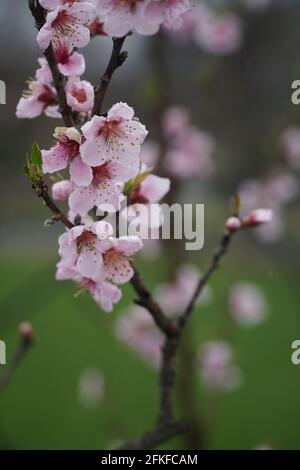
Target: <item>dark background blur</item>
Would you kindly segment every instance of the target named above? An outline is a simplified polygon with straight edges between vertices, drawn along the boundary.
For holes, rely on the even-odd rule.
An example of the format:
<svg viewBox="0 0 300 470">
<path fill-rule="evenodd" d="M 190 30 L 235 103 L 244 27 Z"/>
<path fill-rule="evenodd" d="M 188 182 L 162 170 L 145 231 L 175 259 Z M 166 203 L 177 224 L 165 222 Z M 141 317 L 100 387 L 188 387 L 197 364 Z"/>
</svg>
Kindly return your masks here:
<svg viewBox="0 0 300 470">
<path fill-rule="evenodd" d="M 48 214 L 33 194 L 23 171 L 25 154 L 36 140 L 42 148 L 50 147 L 55 122 L 43 117 L 32 121 L 16 120 L 15 109 L 27 78 L 34 75 L 37 65 L 36 33 L 25 0 L 2 0 L 0 8 L 0 78 L 7 84 L 7 104 L 0 106 L 1 179 L 0 276 L 0 338 L 7 341 L 10 356 L 16 343 L 16 328 L 20 321 L 29 320 L 34 324 L 38 343 L 17 372 L 11 385 L 0 397 L 0 448 L 107 448 L 115 442 L 140 433 L 150 425 L 155 415 L 156 395 L 156 374 L 135 355 L 117 341 L 111 331 L 116 317 L 134 297 L 129 287 L 124 289 L 124 299 L 111 316 L 104 315 L 88 297 L 73 298 L 73 285 L 56 283 L 54 278 L 59 226 L 47 230 L 42 225 Z M 300 1 L 276 1 L 265 12 L 244 14 L 244 44 L 240 51 L 228 57 L 220 58 L 204 54 L 193 44 L 175 42 L 166 36 L 154 39 L 133 35 L 126 44 L 130 59 L 115 76 L 106 103 L 107 107 L 118 101 L 127 101 L 150 132 L 157 133 L 155 79 L 155 48 L 160 40 L 165 73 L 168 81 L 168 103 L 185 105 L 191 111 L 194 124 L 210 132 L 217 140 L 217 175 L 213 182 L 205 183 L 194 182 L 182 191 L 183 200 L 197 200 L 206 204 L 206 242 L 203 252 L 191 254 L 191 260 L 202 268 L 218 238 L 222 224 L 228 213 L 229 198 L 243 179 L 265 175 L 271 166 L 282 161 L 278 143 L 281 132 L 290 124 L 300 124 L 300 108 L 291 104 L 291 82 L 300 78 Z M 253 331 L 236 329 L 233 340 L 239 361 L 246 378 L 242 387 L 233 393 L 220 396 L 205 395 L 197 382 L 195 386 L 199 409 L 206 427 L 206 441 L 209 448 L 252 448 L 265 441 L 275 448 L 300 448 L 298 424 L 300 417 L 300 371 L 290 360 L 292 340 L 300 338 L 299 261 L 300 249 L 299 200 L 286 207 L 285 235 L 274 244 L 262 244 L 249 235 L 240 237 L 212 284 L 214 295 L 213 303 L 194 318 L 194 340 L 196 344 L 217 334 L 219 318 L 226 309 L 227 292 L 231 283 L 241 279 L 254 282 L 264 289 L 271 310 L 270 320 Z M 78 381 L 82 371 L 90 367 L 100 368 L 105 378 L 104 400 L 95 407 L 84 407 L 78 399 Z M 111 43 L 108 38 L 96 38 L 84 52 L 87 60 L 87 79 L 97 83 L 109 57 Z M 168 263 L 163 259 L 139 263 L 149 283 L 154 286 L 164 279 Z M 188 447 L 188 443 L 176 439 L 168 446 Z M 178 399 L 178 409 L 184 413 L 184 400 Z"/>
</svg>

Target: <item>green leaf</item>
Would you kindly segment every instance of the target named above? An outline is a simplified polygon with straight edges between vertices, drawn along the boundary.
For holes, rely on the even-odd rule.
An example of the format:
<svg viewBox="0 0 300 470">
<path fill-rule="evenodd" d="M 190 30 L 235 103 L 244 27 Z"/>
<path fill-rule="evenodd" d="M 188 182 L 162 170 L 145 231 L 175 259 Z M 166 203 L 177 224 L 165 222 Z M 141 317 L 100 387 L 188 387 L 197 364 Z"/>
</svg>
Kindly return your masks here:
<svg viewBox="0 0 300 470">
<path fill-rule="evenodd" d="M 26 164 L 24 166 L 24 171 L 27 177 L 31 178 L 31 174 L 29 166 Z"/>
<path fill-rule="evenodd" d="M 32 147 L 31 154 L 31 162 L 32 164 L 37 166 L 40 170 L 42 167 L 42 154 L 40 149 L 37 143 L 34 143 Z"/>
</svg>

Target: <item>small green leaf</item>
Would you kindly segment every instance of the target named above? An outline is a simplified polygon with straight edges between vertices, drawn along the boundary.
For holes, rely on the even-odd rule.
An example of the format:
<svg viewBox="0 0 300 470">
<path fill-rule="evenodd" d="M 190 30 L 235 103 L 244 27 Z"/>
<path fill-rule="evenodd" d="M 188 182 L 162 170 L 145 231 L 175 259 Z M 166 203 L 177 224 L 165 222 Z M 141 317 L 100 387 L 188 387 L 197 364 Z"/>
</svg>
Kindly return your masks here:
<svg viewBox="0 0 300 470">
<path fill-rule="evenodd" d="M 127 195 L 132 191 L 133 187 L 133 180 L 130 180 L 126 182 L 124 186 L 124 194 Z"/>
<path fill-rule="evenodd" d="M 40 149 L 37 143 L 34 143 L 32 147 L 31 154 L 31 163 L 39 168 L 43 167 L 42 166 L 42 154 Z"/>
</svg>

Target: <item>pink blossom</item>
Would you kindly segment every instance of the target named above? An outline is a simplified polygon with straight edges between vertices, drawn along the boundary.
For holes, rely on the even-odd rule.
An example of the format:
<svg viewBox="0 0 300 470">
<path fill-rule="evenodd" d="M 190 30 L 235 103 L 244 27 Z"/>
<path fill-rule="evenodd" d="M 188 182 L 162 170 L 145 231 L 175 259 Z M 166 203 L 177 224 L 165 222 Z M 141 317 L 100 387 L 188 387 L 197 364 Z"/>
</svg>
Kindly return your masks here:
<svg viewBox="0 0 300 470">
<path fill-rule="evenodd" d="M 143 245 L 142 241 L 138 237 L 132 236 L 124 236 L 119 238 L 115 238 L 111 237 L 101 243 L 101 250 L 103 258 L 103 268 L 106 279 L 116 284 L 123 284 L 128 282 L 133 277 L 134 273 L 130 261 L 130 257 L 137 252 L 142 249 Z"/>
<path fill-rule="evenodd" d="M 147 135 L 147 129 L 136 119 L 134 119 L 134 111 L 127 104 L 119 103 L 113 106 L 109 111 L 106 117 L 95 116 L 81 128 L 86 141 L 81 146 L 81 153 L 83 161 L 89 165 L 97 167 L 110 160 L 127 165 L 132 165 L 140 155 L 141 150 L 141 146 Z"/>
<path fill-rule="evenodd" d="M 281 146 L 287 160 L 291 167 L 298 171 L 300 170 L 300 128 L 291 126 L 285 130 L 281 138 Z"/>
<path fill-rule="evenodd" d="M 141 162 L 148 168 L 153 167 L 155 166 L 159 159 L 160 152 L 159 145 L 157 142 L 152 141 L 148 142 L 148 141 L 143 144 L 141 152 L 140 157 Z"/>
<path fill-rule="evenodd" d="M 74 262 L 74 266 L 80 275 L 91 280 L 100 282 L 104 280 L 103 271 L 103 260 L 101 248 L 101 240 L 112 235 L 112 226 L 106 222 L 102 221 L 103 222 L 96 222 L 90 225 L 84 225 L 76 226 L 60 236 L 59 239 L 59 253 L 62 258 L 67 261 Z"/>
<path fill-rule="evenodd" d="M 234 14 L 217 14 L 211 9 L 203 5 L 200 5 L 197 10 L 197 25 L 194 32 L 194 38 L 196 43 L 205 51 L 212 54 L 221 55 L 230 54 L 237 51 L 240 47 L 242 42 L 242 31 L 241 22 L 238 16 Z"/>
<path fill-rule="evenodd" d="M 129 194 L 129 206 L 123 209 L 120 216 L 129 224 L 129 230 L 136 229 L 139 231 L 138 235 L 143 239 L 147 239 L 149 230 L 151 228 L 151 235 L 154 236 L 154 230 L 159 228 L 163 222 L 163 214 L 161 208 L 157 203 L 167 194 L 170 188 L 170 179 L 160 177 L 150 174 L 145 177 L 142 177 L 140 181 Z M 157 233 L 157 238 L 159 237 L 159 233 Z M 137 175 L 137 180 L 140 178 Z"/>
<path fill-rule="evenodd" d="M 237 366 L 233 364 L 233 353 L 231 345 L 224 341 L 211 341 L 205 344 L 204 344 L 199 353 L 199 359 L 200 373 L 202 378 L 207 385 L 220 391 L 227 390 L 232 390 L 238 387 L 241 382 L 241 371 Z"/>
<path fill-rule="evenodd" d="M 70 195 L 73 190 L 73 185 L 71 181 L 67 180 L 63 180 L 53 184 L 52 189 L 52 196 L 54 200 L 59 201 L 66 201 Z"/>
<path fill-rule="evenodd" d="M 162 18 L 160 12 L 153 12 L 148 11 L 146 15 L 146 8 L 149 3 L 149 0 L 137 0 L 121 2 L 117 0 L 99 0 L 100 12 L 104 19 L 104 31 L 108 34 L 112 36 L 122 37 L 129 33 L 132 30 L 136 30 L 138 33 L 148 35 L 154 34 L 158 31 Z"/>
<path fill-rule="evenodd" d="M 44 8 L 49 11 L 54 10 L 60 6 L 67 5 L 71 6 L 72 4 L 77 3 L 91 3 L 91 4 L 96 6 L 98 1 L 99 0 L 39 0 L 39 2 L 43 8 Z"/>
<path fill-rule="evenodd" d="M 56 279 L 60 281 L 73 280 L 78 285 L 81 290 L 88 292 L 99 306 L 106 312 L 111 312 L 114 304 L 117 304 L 120 300 L 122 295 L 119 288 L 101 278 L 95 281 L 89 277 L 82 276 L 77 269 L 76 264 L 77 256 L 66 259 L 63 257 L 57 265 Z"/>
<path fill-rule="evenodd" d="M 49 12 L 47 15 L 45 23 L 38 33 L 37 39 L 38 43 L 42 50 L 47 49 L 51 41 L 55 42 L 67 39 L 72 47 L 77 48 L 84 47 L 89 43 L 90 37 L 90 31 L 86 25 L 93 20 L 96 14 L 95 8 L 91 3 L 85 2 L 75 2 L 70 5 L 66 4 L 59 6 L 54 10 Z"/>
<path fill-rule="evenodd" d="M 70 169 L 71 173 L 77 169 L 77 160 L 80 159 L 79 152 L 79 146 L 81 142 L 81 136 L 78 130 L 74 128 L 58 127 L 55 131 L 54 137 L 56 138 L 57 142 L 50 150 L 42 150 L 43 168 L 44 173 L 53 173 L 65 169 L 70 162 Z M 86 171 L 90 171 L 90 170 L 82 161 L 82 166 L 86 167 Z"/>
<path fill-rule="evenodd" d="M 68 81 L 66 86 L 66 90 L 67 102 L 73 111 L 89 113 L 92 109 L 94 104 L 94 89 L 90 82 L 84 80 L 82 81 L 76 77 L 71 77 Z"/>
<path fill-rule="evenodd" d="M 187 264 L 182 264 L 177 270 L 175 279 L 173 282 L 160 284 L 155 292 L 155 297 L 164 310 L 169 315 L 180 314 L 184 311 L 192 297 L 198 284 L 201 275 L 197 269 L 193 265 Z M 208 285 L 202 293 L 196 304 L 207 304 L 211 298 L 211 291 Z"/>
<path fill-rule="evenodd" d="M 101 209 L 101 205 L 107 211 L 108 205 L 112 207 L 110 211 L 114 208 L 118 211 L 120 204 L 120 199 L 122 195 L 120 183 L 125 182 L 137 175 L 139 163 L 137 159 L 134 164 L 130 166 L 122 163 L 117 163 L 113 161 L 109 161 L 97 167 L 88 167 L 91 171 L 90 177 L 86 178 L 86 173 L 84 168 L 82 173 L 83 177 L 81 180 L 79 171 L 76 180 L 76 185 L 69 199 L 69 205 L 71 210 L 78 214 L 84 214 L 94 207 Z M 86 164 L 82 162 L 82 165 L 86 166 Z"/>
<path fill-rule="evenodd" d="M 144 178 L 138 186 L 132 193 L 130 197 L 131 204 L 140 203 L 144 204 L 153 203 L 157 203 L 169 192 L 171 183 L 170 180 L 171 179 L 159 177 L 155 175 L 150 174 Z"/>
<path fill-rule="evenodd" d="M 235 232 L 239 230 L 242 226 L 241 220 L 237 217 L 230 217 L 227 221 L 225 227 L 226 225 L 226 229 L 230 232 Z"/>
<path fill-rule="evenodd" d="M 29 342 L 33 341 L 34 337 L 33 328 L 32 324 L 26 321 L 19 324 L 18 328 L 19 334 L 22 340 L 26 342 L 30 341 Z"/>
<path fill-rule="evenodd" d="M 105 381 L 103 373 L 96 368 L 89 368 L 80 373 L 78 392 L 80 402 L 83 406 L 88 407 L 94 407 L 100 404 L 104 400 Z"/>
<path fill-rule="evenodd" d="M 272 221 L 273 213 L 273 211 L 269 209 L 256 209 L 248 214 L 243 220 L 244 224 L 248 226 L 257 226 L 263 224 L 268 223 Z"/>
<path fill-rule="evenodd" d="M 18 118 L 23 119 L 30 119 L 35 118 L 39 116 L 44 113 L 50 117 L 60 117 L 60 114 L 58 113 L 57 96 L 55 89 L 49 85 L 45 85 L 37 81 L 30 81 L 29 84 L 29 88 L 24 93 L 17 106 L 16 114 Z"/>
<path fill-rule="evenodd" d="M 142 307 L 135 306 L 131 308 L 120 317 L 117 321 L 115 327 L 116 336 L 122 341 L 127 344 L 130 349 L 137 353 L 150 365 L 155 368 L 158 368 L 161 360 L 161 349 L 163 342 L 163 337 L 161 333 L 157 328 L 148 312 Z"/>
<path fill-rule="evenodd" d="M 240 323 L 246 325 L 256 325 L 263 321 L 266 317 L 267 309 L 267 304 L 264 296 L 261 290 L 255 285 L 243 282 L 238 282 L 231 287 L 229 298 L 229 304 L 230 312 L 234 319 Z"/>
<path fill-rule="evenodd" d="M 255 236 L 265 242 L 273 242 L 279 239 L 284 233 L 285 224 L 283 210 L 284 205 L 295 199 L 299 192 L 299 186 L 297 178 L 289 172 L 283 171 L 279 168 L 275 168 L 267 177 L 262 180 L 247 180 L 242 183 L 239 189 L 239 193 L 242 205 L 243 212 L 247 214 L 259 207 L 266 207 L 273 210 L 273 215 L 272 220 L 267 223 L 258 227 L 255 232 Z"/>
<path fill-rule="evenodd" d="M 191 127 L 182 132 L 173 141 L 173 142 L 166 154 L 165 161 L 165 167 L 171 174 L 179 178 L 188 178 L 197 177 L 205 180 L 211 177 L 215 172 L 215 165 L 212 159 L 212 155 L 215 148 L 215 143 L 211 136 L 207 133 Z"/>
<path fill-rule="evenodd" d="M 55 57 L 57 62 L 58 68 L 61 73 L 66 76 L 70 76 L 77 77 L 81 76 L 85 71 L 85 60 L 83 55 L 73 50 L 73 48 L 69 40 L 65 39 L 64 40 L 60 40 L 53 43 Z"/>
<path fill-rule="evenodd" d="M 47 60 L 43 57 L 42 57 L 38 59 L 38 61 L 41 67 L 37 70 L 36 74 L 36 78 L 39 83 L 48 86 L 50 85 L 53 79 L 52 77 L 52 73 L 48 64 Z"/>
<path fill-rule="evenodd" d="M 190 117 L 188 112 L 185 108 L 177 106 L 169 108 L 164 114 L 162 120 L 162 128 L 166 136 L 169 137 L 175 136 L 187 129 L 190 123 Z"/>
<path fill-rule="evenodd" d="M 168 28 L 177 28 L 181 26 L 182 22 L 182 16 L 189 10 L 191 5 L 189 0 L 137 0 L 121 2 L 117 0 L 98 0 L 99 7 L 99 11 L 104 18 L 104 29 L 106 33 L 112 36 L 122 37 L 132 30 L 136 30 L 139 34 L 150 35 L 157 33 L 161 24 L 163 24 Z"/>
</svg>

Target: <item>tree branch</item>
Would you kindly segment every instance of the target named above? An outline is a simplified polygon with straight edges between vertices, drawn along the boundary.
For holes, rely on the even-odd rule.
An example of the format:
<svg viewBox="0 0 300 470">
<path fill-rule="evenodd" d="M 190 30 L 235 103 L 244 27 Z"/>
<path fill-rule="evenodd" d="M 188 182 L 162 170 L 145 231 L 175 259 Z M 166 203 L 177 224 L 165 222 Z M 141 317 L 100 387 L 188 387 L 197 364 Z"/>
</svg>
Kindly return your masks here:
<svg viewBox="0 0 300 470">
<path fill-rule="evenodd" d="M 8 363 L 3 373 L 0 377 L 0 392 L 2 392 L 10 382 L 13 376 L 15 371 L 21 362 L 22 362 L 30 348 L 33 346 L 34 341 L 31 329 L 31 325 L 26 324 L 22 324 L 20 327 L 20 344 L 18 348 Z M 22 331 L 24 328 L 24 332 Z"/>
<path fill-rule="evenodd" d="M 43 199 L 45 206 L 49 208 L 50 210 L 54 215 L 55 219 L 60 221 L 69 229 L 73 228 L 75 226 L 57 206 L 49 194 L 49 191 L 47 185 L 45 184 L 43 179 L 42 178 L 39 182 L 34 184 L 33 187 L 35 193 L 38 197 Z"/>
<path fill-rule="evenodd" d="M 185 311 L 178 321 L 179 329 L 182 330 L 186 323 L 195 306 L 195 304 L 214 271 L 218 268 L 221 258 L 227 253 L 229 245 L 232 239 L 233 233 L 225 231 L 221 239 L 220 243 L 213 256 L 212 260 L 204 273 L 201 277 L 193 295 Z"/>
<path fill-rule="evenodd" d="M 67 103 L 65 88 L 66 80 L 65 78 L 59 71 L 52 44 L 51 43 L 44 53 L 46 59 L 52 73 L 53 80 L 57 94 L 59 105 L 59 111 L 61 112 L 64 122 L 66 126 L 71 127 L 76 123 L 75 115 Z M 34 18 L 37 29 L 40 30 L 45 23 L 46 12 L 40 5 L 38 0 L 29 0 L 29 7 Z"/>
<path fill-rule="evenodd" d="M 133 440 L 123 445 L 116 450 L 143 450 L 152 449 L 172 438 L 184 433 L 188 430 L 188 425 L 184 421 L 180 421 L 166 425 L 158 425 L 154 426 L 151 430 L 140 437 Z"/>
<path fill-rule="evenodd" d="M 163 333 L 168 334 L 173 331 L 176 326 L 174 322 L 167 318 L 156 301 L 154 300 L 150 291 L 142 279 L 136 267 L 132 264 L 134 271 L 134 275 L 132 279 L 131 278 L 131 283 L 138 296 L 138 300 L 135 301 L 135 303 L 147 309 L 158 327 Z"/>
<path fill-rule="evenodd" d="M 125 51 L 122 52 L 122 48 L 125 40 L 127 36 L 125 36 L 121 38 L 113 38 L 113 47 L 111 56 L 106 70 L 104 74 L 102 75 L 99 87 L 97 87 L 95 94 L 95 99 L 93 111 L 93 115 L 100 115 L 102 110 L 103 103 L 109 86 L 114 73 L 126 60 L 129 54 Z"/>
</svg>

